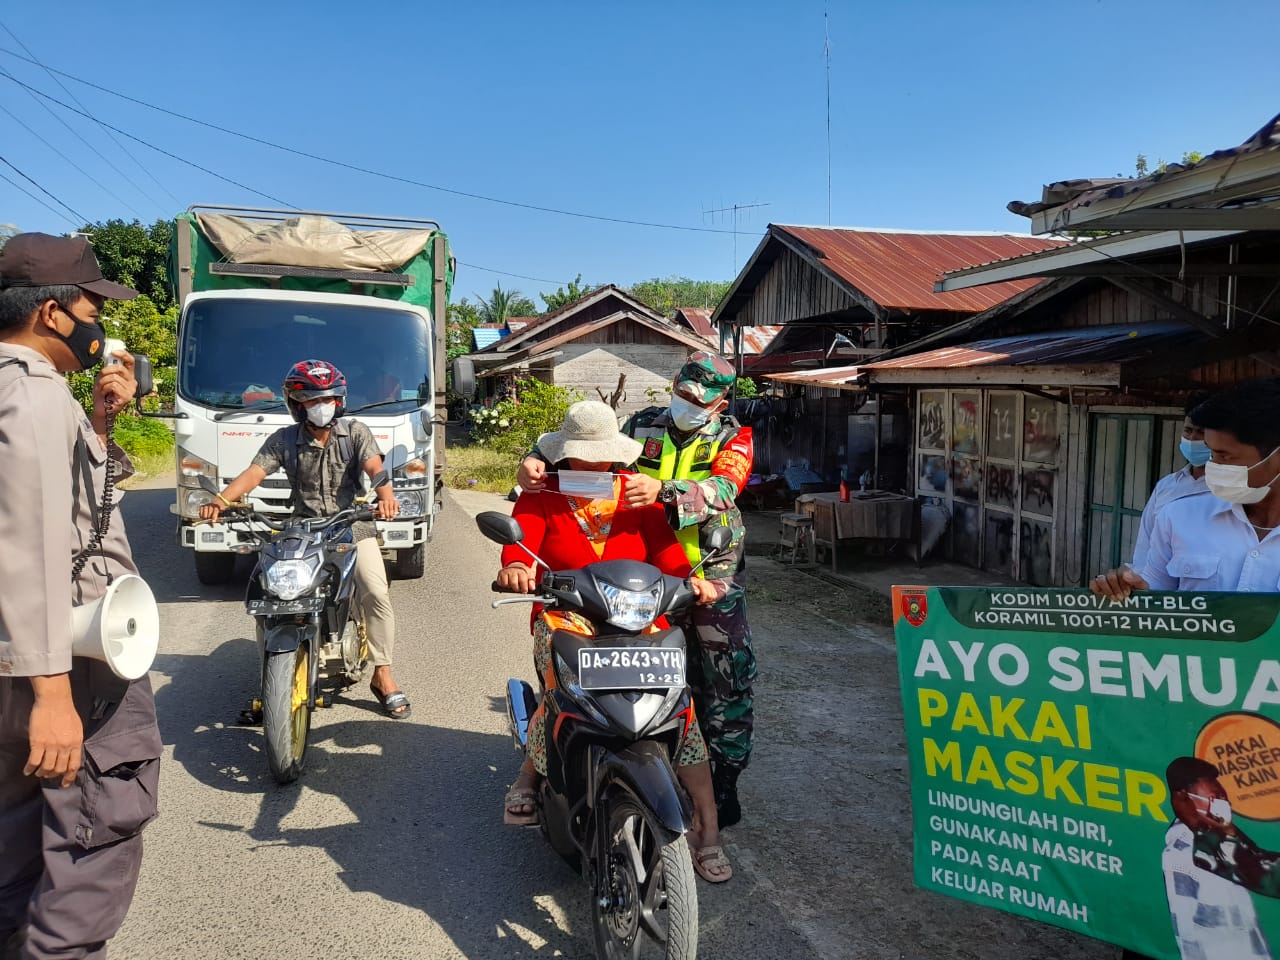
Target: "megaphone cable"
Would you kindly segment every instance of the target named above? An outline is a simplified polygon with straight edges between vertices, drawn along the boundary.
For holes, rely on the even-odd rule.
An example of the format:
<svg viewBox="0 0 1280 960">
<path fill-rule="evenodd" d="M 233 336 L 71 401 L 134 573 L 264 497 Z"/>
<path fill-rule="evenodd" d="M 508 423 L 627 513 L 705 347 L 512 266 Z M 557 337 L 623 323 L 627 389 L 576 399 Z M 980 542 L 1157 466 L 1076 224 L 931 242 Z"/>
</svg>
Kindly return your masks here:
<svg viewBox="0 0 1280 960">
<path fill-rule="evenodd" d="M 108 451 L 105 466 L 105 475 L 103 493 L 98 518 L 88 545 L 77 555 L 73 563 L 72 576 L 73 583 L 78 579 L 95 548 L 106 558 L 102 546 L 102 542 L 109 528 L 115 484 L 116 462 L 110 455 L 110 446 L 114 439 L 115 414 L 108 412 L 105 419 Z M 113 581 L 109 565 L 103 564 L 109 587 Z M 78 446 L 84 443 L 82 437 L 78 442 Z"/>
</svg>

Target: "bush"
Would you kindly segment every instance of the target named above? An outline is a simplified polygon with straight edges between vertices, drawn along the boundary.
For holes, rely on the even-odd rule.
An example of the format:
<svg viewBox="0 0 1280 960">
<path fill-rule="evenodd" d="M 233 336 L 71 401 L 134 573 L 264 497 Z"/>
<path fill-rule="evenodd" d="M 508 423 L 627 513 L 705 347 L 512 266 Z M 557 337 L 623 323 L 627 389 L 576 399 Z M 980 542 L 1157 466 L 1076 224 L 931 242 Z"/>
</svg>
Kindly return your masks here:
<svg viewBox="0 0 1280 960">
<path fill-rule="evenodd" d="M 553 385 L 534 379 L 522 379 L 517 382 L 515 398 L 500 401 L 491 408 L 479 410 L 473 413 L 472 437 L 476 444 L 517 459 L 533 448 L 540 434 L 559 429 L 569 406 L 585 398 L 579 391 Z"/>
<path fill-rule="evenodd" d="M 125 414 L 121 414 L 115 421 L 114 437 L 116 441 L 131 457 L 146 458 L 163 457 L 172 451 L 174 443 L 173 435 L 163 421 Z"/>
</svg>

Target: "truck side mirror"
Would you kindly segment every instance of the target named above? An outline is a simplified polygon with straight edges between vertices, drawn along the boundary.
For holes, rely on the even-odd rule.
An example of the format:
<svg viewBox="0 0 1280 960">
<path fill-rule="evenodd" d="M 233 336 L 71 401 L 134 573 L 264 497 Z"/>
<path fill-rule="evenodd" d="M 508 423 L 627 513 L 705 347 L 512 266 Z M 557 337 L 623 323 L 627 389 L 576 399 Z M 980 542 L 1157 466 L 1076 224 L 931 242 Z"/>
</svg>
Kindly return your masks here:
<svg viewBox="0 0 1280 960">
<path fill-rule="evenodd" d="M 137 390 L 135 396 L 135 403 L 137 411 L 141 413 L 143 398 L 153 393 L 155 389 L 152 364 L 147 356 L 134 353 L 133 357 L 134 361 L 134 374 L 137 384 Z"/>
<path fill-rule="evenodd" d="M 470 401 L 473 397 L 476 389 L 474 363 L 469 357 L 458 357 L 453 360 L 452 367 L 452 390 Z"/>
</svg>

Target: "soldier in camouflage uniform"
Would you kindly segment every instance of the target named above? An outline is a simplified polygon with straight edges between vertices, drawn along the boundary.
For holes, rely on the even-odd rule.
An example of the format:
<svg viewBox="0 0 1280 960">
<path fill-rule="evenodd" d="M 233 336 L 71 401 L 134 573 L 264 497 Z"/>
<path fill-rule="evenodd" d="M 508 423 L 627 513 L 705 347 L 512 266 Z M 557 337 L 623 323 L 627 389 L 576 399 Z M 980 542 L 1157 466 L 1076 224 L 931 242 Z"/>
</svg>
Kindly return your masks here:
<svg viewBox="0 0 1280 960">
<path fill-rule="evenodd" d="M 622 428 L 644 445 L 636 466 L 640 473 L 630 478 L 622 497 L 629 507 L 663 502 L 669 520 L 692 565 L 702 559 L 702 547 L 714 526 L 729 526 L 735 534 L 728 554 L 708 563 L 701 572 L 710 579 L 724 578 L 732 584 L 730 592 L 716 603 L 693 610 L 690 650 L 690 680 L 697 714 L 709 749 L 721 828 L 741 820 L 736 781 L 749 762 L 752 746 L 753 716 L 752 684 L 757 672 L 745 607 L 745 528 L 735 500 L 750 476 L 753 454 L 751 430 L 724 413 L 728 392 L 736 377 L 733 365 L 718 355 L 700 351 L 691 355 L 674 379 L 670 408 L 651 407 L 634 414 Z M 522 463 L 519 479 L 524 489 L 539 489 L 547 465 L 536 452 Z"/>
</svg>

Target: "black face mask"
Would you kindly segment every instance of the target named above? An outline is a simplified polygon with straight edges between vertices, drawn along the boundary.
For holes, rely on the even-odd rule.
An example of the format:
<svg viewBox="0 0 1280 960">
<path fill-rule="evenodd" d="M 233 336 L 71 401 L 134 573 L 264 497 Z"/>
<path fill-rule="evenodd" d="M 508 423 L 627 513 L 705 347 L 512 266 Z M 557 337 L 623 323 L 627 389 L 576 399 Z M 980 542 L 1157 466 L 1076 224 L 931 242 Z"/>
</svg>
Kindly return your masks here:
<svg viewBox="0 0 1280 960">
<path fill-rule="evenodd" d="M 54 329 L 55 335 L 65 343 L 71 351 L 82 369 L 87 369 L 97 364 L 103 356 L 106 334 L 105 328 L 98 322 L 87 323 L 78 318 L 66 308 L 59 305 L 60 309 L 73 320 L 73 331 L 68 335 L 63 335 Z"/>
</svg>

